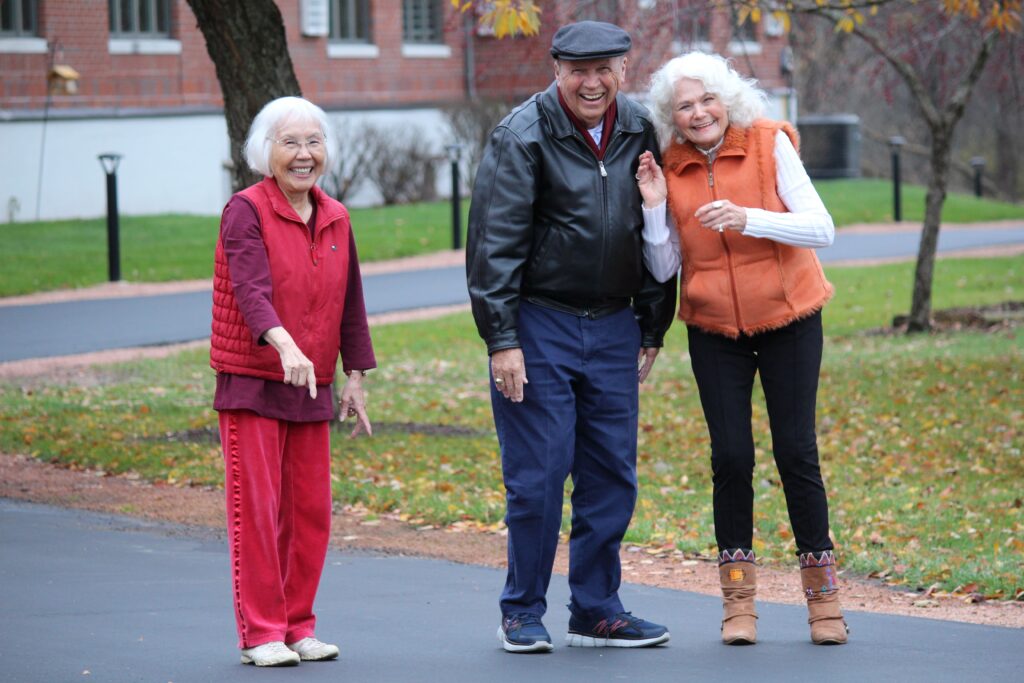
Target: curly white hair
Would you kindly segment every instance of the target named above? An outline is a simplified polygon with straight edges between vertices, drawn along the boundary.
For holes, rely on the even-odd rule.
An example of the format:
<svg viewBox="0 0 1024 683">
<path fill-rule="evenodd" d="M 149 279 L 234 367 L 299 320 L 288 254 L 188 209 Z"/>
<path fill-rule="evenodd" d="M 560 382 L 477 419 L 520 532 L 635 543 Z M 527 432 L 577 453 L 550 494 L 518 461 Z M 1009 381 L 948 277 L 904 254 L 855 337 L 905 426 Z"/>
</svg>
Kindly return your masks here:
<svg viewBox="0 0 1024 683">
<path fill-rule="evenodd" d="M 746 128 L 764 113 L 767 102 L 767 94 L 757 87 L 756 79 L 747 79 L 738 74 L 726 59 L 718 55 L 695 51 L 671 59 L 651 76 L 650 99 L 658 137 L 663 149 L 668 147 L 677 133 L 673 123 L 673 114 L 676 84 L 682 79 L 688 78 L 700 81 L 708 92 L 717 95 L 726 108 L 731 123 Z"/>
</svg>

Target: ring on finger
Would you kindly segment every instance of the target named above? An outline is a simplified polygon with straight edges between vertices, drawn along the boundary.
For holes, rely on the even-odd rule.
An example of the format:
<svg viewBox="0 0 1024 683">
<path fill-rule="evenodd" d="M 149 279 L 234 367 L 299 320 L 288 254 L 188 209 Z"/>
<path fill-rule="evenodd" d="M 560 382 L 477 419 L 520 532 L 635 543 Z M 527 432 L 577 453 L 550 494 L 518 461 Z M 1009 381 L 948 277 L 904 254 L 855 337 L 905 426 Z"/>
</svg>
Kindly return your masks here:
<svg viewBox="0 0 1024 683">
<path fill-rule="evenodd" d="M 715 226 L 715 230 L 720 233 L 724 232 L 724 225 L 720 223 Z"/>
<path fill-rule="evenodd" d="M 723 201 L 719 200 L 716 200 L 711 203 L 711 208 L 714 209 L 721 209 L 724 205 Z"/>
<path fill-rule="evenodd" d="M 504 384 L 504 379 L 500 377 L 498 377 L 493 380 L 496 385 L 500 385 Z"/>
</svg>

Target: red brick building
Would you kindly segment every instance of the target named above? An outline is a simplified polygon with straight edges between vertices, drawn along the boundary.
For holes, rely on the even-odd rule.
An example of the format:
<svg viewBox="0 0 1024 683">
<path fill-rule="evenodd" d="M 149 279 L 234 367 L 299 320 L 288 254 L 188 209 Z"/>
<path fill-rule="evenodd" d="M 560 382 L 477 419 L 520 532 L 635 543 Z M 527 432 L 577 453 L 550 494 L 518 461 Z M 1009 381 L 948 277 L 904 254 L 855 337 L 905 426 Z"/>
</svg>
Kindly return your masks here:
<svg viewBox="0 0 1024 683">
<path fill-rule="evenodd" d="M 7 203 L 8 219 L 102 214 L 102 193 L 73 191 L 84 175 L 95 176 L 95 152 L 111 149 L 125 154 L 125 164 L 133 165 L 130 183 L 147 183 L 126 194 L 126 212 L 187 211 L 216 213 L 228 192 L 222 165 L 227 156 L 220 111 L 220 86 L 195 19 L 185 0 L 0 0 L 0 146 L 28 164 L 0 172 L 0 209 Z M 713 50 L 734 58 L 738 68 L 757 77 L 770 92 L 786 86 L 779 70 L 787 39 L 771 23 L 736 27 L 726 12 L 712 9 L 706 0 L 598 0 L 541 3 L 542 27 L 540 36 L 498 40 L 477 27 L 474 12 L 458 13 L 448 0 L 277 0 L 284 22 L 290 53 L 303 95 L 332 112 L 391 113 L 422 120 L 429 129 L 440 128 L 438 107 L 478 97 L 515 101 L 545 87 L 553 77 L 548 49 L 553 31 L 561 24 L 587 18 L 613 21 L 629 29 L 634 39 L 626 90 L 643 93 L 650 72 L 669 57 L 689 49 Z M 186 185 L 174 181 L 175 148 L 185 145 L 204 150 Z M 197 179 L 205 190 L 196 192 Z"/>
</svg>

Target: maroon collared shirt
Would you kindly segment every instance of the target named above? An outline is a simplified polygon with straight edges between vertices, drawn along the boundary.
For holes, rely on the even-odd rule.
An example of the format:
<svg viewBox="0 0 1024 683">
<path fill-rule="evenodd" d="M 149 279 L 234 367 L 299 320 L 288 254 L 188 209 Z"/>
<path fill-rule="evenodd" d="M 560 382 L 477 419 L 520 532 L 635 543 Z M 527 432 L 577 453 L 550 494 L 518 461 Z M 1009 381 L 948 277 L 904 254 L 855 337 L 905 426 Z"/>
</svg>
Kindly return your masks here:
<svg viewBox="0 0 1024 683">
<path fill-rule="evenodd" d="M 262 336 L 268 330 L 282 323 L 272 305 L 272 284 L 268 258 L 262 238 L 257 210 L 245 199 L 236 195 L 229 201 L 222 218 L 221 233 L 235 296 L 240 311 L 255 340 L 262 344 Z M 250 410 L 263 417 L 298 422 L 306 422 L 330 420 L 334 417 L 333 386 L 318 386 L 317 398 L 312 400 L 307 387 L 298 387 L 281 382 L 227 373 L 218 373 L 214 401 L 214 410 Z M 344 371 L 365 370 L 377 367 L 369 332 L 355 242 L 350 230 L 348 280 L 341 329 L 341 354 Z M 316 218 L 316 205 L 307 224 L 313 234 Z"/>
</svg>

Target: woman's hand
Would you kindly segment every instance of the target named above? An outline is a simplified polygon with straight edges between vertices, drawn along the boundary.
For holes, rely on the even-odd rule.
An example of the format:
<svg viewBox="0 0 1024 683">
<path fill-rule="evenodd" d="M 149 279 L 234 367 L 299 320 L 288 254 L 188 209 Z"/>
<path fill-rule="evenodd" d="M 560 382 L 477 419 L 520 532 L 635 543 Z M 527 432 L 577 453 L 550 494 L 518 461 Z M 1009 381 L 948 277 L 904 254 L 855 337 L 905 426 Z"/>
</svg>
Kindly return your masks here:
<svg viewBox="0 0 1024 683">
<path fill-rule="evenodd" d="M 357 420 L 355 426 L 349 437 L 354 438 L 364 431 L 368 436 L 372 436 L 372 428 L 366 410 L 365 394 L 362 383 L 364 375 L 361 370 L 352 370 L 342 390 L 339 400 L 339 420 L 343 422 L 349 417 L 353 417 Z"/>
<path fill-rule="evenodd" d="M 655 161 L 653 153 L 645 150 L 639 157 L 639 166 L 636 175 L 636 179 L 646 208 L 650 209 L 656 207 L 665 201 L 667 196 L 667 188 L 666 181 L 661 168 Z"/>
<path fill-rule="evenodd" d="M 734 204 L 728 200 L 716 200 L 702 206 L 695 212 L 695 216 L 705 228 L 712 229 L 720 233 L 727 229 L 741 232 L 745 229 L 747 221 L 746 208 Z"/>
<path fill-rule="evenodd" d="M 280 326 L 268 329 L 262 337 L 279 353 L 284 375 L 283 383 L 298 386 L 307 386 L 311 398 L 315 399 L 317 395 L 316 380 L 313 364 L 301 351 L 285 328 Z"/>
</svg>

